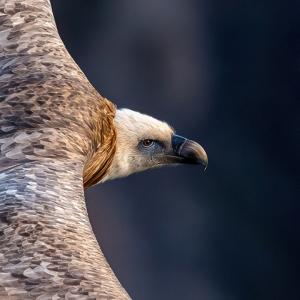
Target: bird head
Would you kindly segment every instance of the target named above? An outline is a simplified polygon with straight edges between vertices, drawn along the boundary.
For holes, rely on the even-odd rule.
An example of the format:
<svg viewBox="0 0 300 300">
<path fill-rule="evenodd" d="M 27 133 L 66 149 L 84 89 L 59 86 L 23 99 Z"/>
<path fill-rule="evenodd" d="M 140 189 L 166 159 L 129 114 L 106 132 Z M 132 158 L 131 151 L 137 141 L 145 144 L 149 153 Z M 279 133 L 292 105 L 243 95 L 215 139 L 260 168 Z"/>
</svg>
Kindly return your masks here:
<svg viewBox="0 0 300 300">
<path fill-rule="evenodd" d="M 116 151 L 111 164 L 105 176 L 102 181 L 128 176 L 128 175 L 148 169 L 165 165 L 184 164 L 202 164 L 206 169 L 208 162 L 207 154 L 200 144 L 175 134 L 174 129 L 166 123 L 144 114 L 139 113 L 128 109 L 117 109 L 114 121 L 116 132 Z"/>
</svg>

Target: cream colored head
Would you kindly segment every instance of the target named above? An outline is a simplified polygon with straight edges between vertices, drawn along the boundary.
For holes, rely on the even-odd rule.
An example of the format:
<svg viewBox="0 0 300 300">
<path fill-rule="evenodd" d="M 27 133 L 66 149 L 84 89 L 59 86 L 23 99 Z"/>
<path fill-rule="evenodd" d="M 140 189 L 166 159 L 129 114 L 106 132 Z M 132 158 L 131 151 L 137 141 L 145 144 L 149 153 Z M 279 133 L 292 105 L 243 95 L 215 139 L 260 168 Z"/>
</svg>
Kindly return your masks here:
<svg viewBox="0 0 300 300">
<path fill-rule="evenodd" d="M 181 163 L 198 163 L 207 164 L 207 157 L 205 152 L 199 144 L 176 135 L 171 127 L 166 123 L 149 116 L 127 109 L 121 109 L 116 112 L 114 123 L 117 135 L 116 146 L 116 151 L 111 165 L 102 181 L 127 176 L 133 173 L 168 164 Z"/>
</svg>

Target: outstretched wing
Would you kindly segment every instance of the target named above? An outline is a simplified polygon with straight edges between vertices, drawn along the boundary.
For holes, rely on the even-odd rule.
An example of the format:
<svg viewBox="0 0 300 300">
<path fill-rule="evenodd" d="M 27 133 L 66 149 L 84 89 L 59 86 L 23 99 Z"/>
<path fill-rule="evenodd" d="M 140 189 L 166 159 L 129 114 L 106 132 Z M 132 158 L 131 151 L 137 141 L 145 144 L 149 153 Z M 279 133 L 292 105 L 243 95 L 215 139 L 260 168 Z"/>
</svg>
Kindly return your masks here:
<svg viewBox="0 0 300 300">
<path fill-rule="evenodd" d="M 86 163 L 84 183 L 88 186 L 100 180 L 108 166 L 114 150 L 114 135 L 112 123 L 115 109 L 111 103 L 99 95 L 67 52 L 57 32 L 49 0 L 0 0 L 0 136 L 3 144 L 11 146 L 12 140 L 6 140 L 22 130 L 28 133 L 37 132 L 42 135 L 37 140 L 47 138 L 43 145 L 39 145 L 39 153 L 48 152 L 43 156 L 66 157 L 68 151 L 80 153 L 85 156 L 95 156 Z M 60 136 L 54 143 L 49 137 L 56 138 L 56 134 L 53 135 L 53 128 L 61 135 L 71 134 L 66 144 L 62 142 Z M 33 146 L 26 143 L 27 147 L 24 151 L 28 152 L 26 157 L 18 154 L 18 160 L 28 161 L 33 158 L 27 155 L 32 154 Z M 0 165 L 2 169 L 9 168 L 16 162 L 4 159 L 2 154 Z M 89 165 L 96 160 L 100 168 Z M 59 149 L 57 143 L 61 144 Z M 94 153 L 89 153 L 90 149 Z"/>
<path fill-rule="evenodd" d="M 0 299 L 107 299 L 128 299 L 128 296 L 118 282 L 105 260 L 91 229 L 86 210 L 83 189 L 83 175 L 87 186 L 99 181 L 108 167 L 114 152 L 115 135 L 113 126 L 114 106 L 96 92 L 66 50 L 57 32 L 49 0 L 0 0 Z"/>
</svg>

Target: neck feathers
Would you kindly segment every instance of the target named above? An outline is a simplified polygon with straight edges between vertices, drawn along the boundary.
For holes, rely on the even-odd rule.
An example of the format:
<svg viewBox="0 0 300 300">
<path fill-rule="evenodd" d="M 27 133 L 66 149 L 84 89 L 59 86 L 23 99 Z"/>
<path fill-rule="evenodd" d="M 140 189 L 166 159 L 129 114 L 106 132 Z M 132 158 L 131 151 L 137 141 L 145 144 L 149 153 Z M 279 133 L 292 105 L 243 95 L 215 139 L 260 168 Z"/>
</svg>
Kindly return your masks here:
<svg viewBox="0 0 300 300">
<path fill-rule="evenodd" d="M 109 101 L 107 99 L 103 99 L 105 106 L 97 116 L 98 120 L 95 120 L 94 124 L 96 124 L 92 131 L 93 149 L 92 153 L 89 155 L 84 170 L 83 180 L 84 182 L 84 187 L 87 188 L 100 182 L 106 174 L 111 164 L 115 154 L 116 148 L 116 131 L 114 125 L 114 119 L 116 110 L 114 105 Z"/>
</svg>

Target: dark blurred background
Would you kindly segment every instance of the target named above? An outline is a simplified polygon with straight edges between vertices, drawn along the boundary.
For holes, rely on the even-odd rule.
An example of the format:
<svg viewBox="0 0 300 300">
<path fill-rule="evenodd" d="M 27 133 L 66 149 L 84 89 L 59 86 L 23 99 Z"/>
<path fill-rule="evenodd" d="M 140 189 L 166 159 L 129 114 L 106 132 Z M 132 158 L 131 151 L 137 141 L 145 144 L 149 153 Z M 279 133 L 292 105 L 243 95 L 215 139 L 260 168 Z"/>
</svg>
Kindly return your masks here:
<svg viewBox="0 0 300 300">
<path fill-rule="evenodd" d="M 52 0 L 59 31 L 69 51 L 100 93 L 113 101 L 120 107 L 126 107 L 149 114 L 167 121 L 176 128 L 179 134 L 195 139 L 203 145 L 209 156 L 209 167 L 204 173 L 200 167 L 187 166 L 150 171 L 94 187 L 87 192 L 87 203 L 94 230 L 105 254 L 118 277 L 133 299 L 152 300 L 172 299 L 207 300 L 300 299 L 298 271 L 300 267 L 299 256 L 299 208 L 296 204 L 296 160 L 299 150 L 296 140 L 297 117 L 296 102 L 299 98 L 300 38 L 300 1 L 144 0 L 118 1 L 82 0 L 62 1 Z"/>
</svg>

